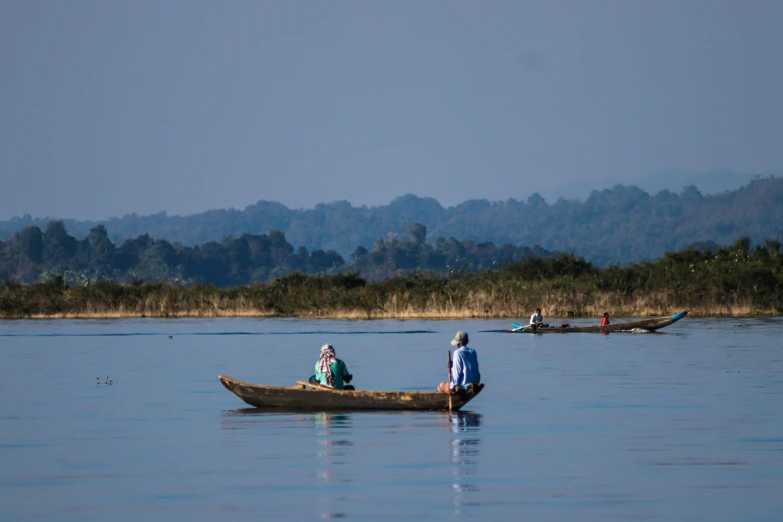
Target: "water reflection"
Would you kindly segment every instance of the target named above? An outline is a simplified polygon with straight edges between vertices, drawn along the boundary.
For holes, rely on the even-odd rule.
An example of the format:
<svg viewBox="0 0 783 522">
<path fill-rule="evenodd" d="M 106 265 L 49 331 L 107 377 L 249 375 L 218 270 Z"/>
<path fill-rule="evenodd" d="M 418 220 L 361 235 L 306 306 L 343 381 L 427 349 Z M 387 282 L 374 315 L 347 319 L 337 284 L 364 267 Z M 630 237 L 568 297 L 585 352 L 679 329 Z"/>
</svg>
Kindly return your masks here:
<svg viewBox="0 0 783 522">
<path fill-rule="evenodd" d="M 473 412 L 453 412 L 448 415 L 449 426 L 452 434 L 451 441 L 451 472 L 452 482 L 451 486 L 453 492 L 452 505 L 455 514 L 462 514 L 466 493 L 479 491 L 479 487 L 470 481 L 477 473 L 477 465 L 479 454 L 481 415 Z"/>
<path fill-rule="evenodd" d="M 352 434 L 348 431 L 352 426 L 351 414 L 320 412 L 313 414 L 316 431 L 316 442 L 318 446 L 316 454 L 319 472 L 319 477 L 330 483 L 334 480 L 333 467 L 346 464 L 345 457 L 348 453 L 348 449 L 355 444 L 348 437 Z"/>
<path fill-rule="evenodd" d="M 272 411 L 255 408 L 224 410 L 221 422 L 224 430 L 241 430 L 251 427 L 258 428 L 261 424 L 294 425 L 298 427 L 313 427 L 315 437 L 307 436 L 311 444 L 315 444 L 314 451 L 305 453 L 314 459 L 308 467 L 315 475 L 315 482 L 318 489 L 317 500 L 317 511 L 323 519 L 344 518 L 348 516 L 339 506 L 347 500 L 340 492 L 345 492 L 344 484 L 355 482 L 349 462 L 356 458 L 354 450 L 353 414 L 344 412 L 312 412 L 276 410 Z"/>
<path fill-rule="evenodd" d="M 319 511 L 323 519 L 342 518 L 346 517 L 346 513 L 340 511 L 338 504 L 345 499 L 332 494 L 336 489 L 330 486 L 335 483 L 353 482 L 347 475 L 347 468 L 339 468 L 348 464 L 348 458 L 354 443 L 350 438 L 352 434 L 352 415 L 345 413 L 318 412 L 313 415 L 316 431 L 316 472 L 318 480 L 325 486 L 323 495 L 319 495 Z"/>
</svg>

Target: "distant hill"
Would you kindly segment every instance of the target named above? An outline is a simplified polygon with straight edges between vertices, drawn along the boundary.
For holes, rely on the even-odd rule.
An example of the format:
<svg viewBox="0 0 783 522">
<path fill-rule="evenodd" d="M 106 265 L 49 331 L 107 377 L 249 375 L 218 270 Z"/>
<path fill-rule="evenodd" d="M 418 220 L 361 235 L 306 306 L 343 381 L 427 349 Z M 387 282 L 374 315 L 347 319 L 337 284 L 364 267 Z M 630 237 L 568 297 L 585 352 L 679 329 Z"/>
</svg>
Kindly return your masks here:
<svg viewBox="0 0 783 522">
<path fill-rule="evenodd" d="M 502 202 L 471 200 L 445 209 L 436 200 L 409 195 L 398 197 L 387 205 L 374 207 L 355 207 L 344 201 L 316 205 L 313 209 L 293 210 L 276 202 L 260 201 L 242 210 L 214 210 L 190 216 L 168 216 L 164 213 L 148 216 L 131 215 L 102 222 L 114 243 L 146 233 L 153 237 L 188 245 L 198 245 L 244 234 L 265 234 L 274 229 L 282 231 L 292 244 L 310 249 L 334 250 L 345 257 L 351 255 L 359 245 L 370 250 L 378 239 L 404 234 L 411 221 L 426 225 L 429 238 L 454 238 L 502 245 L 539 246 L 550 251 L 571 252 L 599 265 L 635 262 L 652 259 L 695 243 L 731 244 L 742 235 L 757 241 L 783 235 L 783 178 L 754 179 L 741 188 L 714 195 L 705 195 L 692 185 L 677 193 L 665 189 L 652 195 L 639 187 L 618 185 L 604 190 L 591 192 L 584 202 L 561 200 L 551 204 L 535 193 L 525 201 L 512 199 Z M 36 225 L 44 229 L 49 220 L 26 217 L 0 222 L 0 238 L 6 238 L 27 226 Z M 83 238 L 96 223 L 65 220 L 68 233 Z"/>
<path fill-rule="evenodd" d="M 564 186 L 554 190 L 542 191 L 538 194 L 551 204 L 554 204 L 559 199 L 582 201 L 586 200 L 593 191 L 602 191 L 623 184 L 619 179 L 611 177 L 606 177 L 598 180 L 572 184 Z M 533 194 L 527 194 L 526 198 Z"/>
<path fill-rule="evenodd" d="M 680 193 L 685 186 L 694 185 L 703 195 L 714 195 L 729 191 L 736 190 L 746 185 L 753 179 L 754 175 L 748 174 L 743 174 L 728 170 L 713 170 L 705 172 L 693 173 L 678 169 L 673 169 L 649 174 L 646 175 L 634 184 L 652 195 L 667 189 L 673 192 Z"/>
<path fill-rule="evenodd" d="M 729 191 L 736 190 L 746 185 L 753 179 L 755 175 L 739 173 L 730 170 L 718 169 L 702 172 L 690 172 L 680 169 L 669 169 L 648 174 L 636 181 L 624 184 L 638 187 L 651 195 L 655 195 L 664 189 L 679 194 L 686 186 L 693 185 L 704 195 L 714 195 Z M 585 201 L 590 195 L 592 191 L 602 191 L 624 183 L 616 178 L 606 177 L 598 180 L 566 185 L 557 189 L 539 192 L 541 196 L 549 203 L 554 203 L 561 198 L 572 200 Z M 783 170 L 772 173 L 778 176 L 783 175 Z"/>
</svg>

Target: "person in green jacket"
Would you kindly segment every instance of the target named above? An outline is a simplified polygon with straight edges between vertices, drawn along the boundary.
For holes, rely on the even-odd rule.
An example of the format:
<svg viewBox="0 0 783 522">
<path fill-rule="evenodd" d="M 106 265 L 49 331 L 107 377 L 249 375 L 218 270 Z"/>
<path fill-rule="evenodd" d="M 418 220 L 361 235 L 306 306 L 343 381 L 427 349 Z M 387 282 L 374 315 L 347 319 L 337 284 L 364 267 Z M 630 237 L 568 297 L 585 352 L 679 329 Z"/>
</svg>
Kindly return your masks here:
<svg viewBox="0 0 783 522">
<path fill-rule="evenodd" d="M 332 345 L 328 344 L 324 344 L 321 348 L 321 354 L 319 360 L 315 365 L 315 375 L 310 378 L 310 382 L 317 383 L 337 389 L 354 390 L 354 387 L 346 384 L 352 380 L 352 376 L 349 372 L 344 362 L 336 357 L 335 351 Z"/>
</svg>

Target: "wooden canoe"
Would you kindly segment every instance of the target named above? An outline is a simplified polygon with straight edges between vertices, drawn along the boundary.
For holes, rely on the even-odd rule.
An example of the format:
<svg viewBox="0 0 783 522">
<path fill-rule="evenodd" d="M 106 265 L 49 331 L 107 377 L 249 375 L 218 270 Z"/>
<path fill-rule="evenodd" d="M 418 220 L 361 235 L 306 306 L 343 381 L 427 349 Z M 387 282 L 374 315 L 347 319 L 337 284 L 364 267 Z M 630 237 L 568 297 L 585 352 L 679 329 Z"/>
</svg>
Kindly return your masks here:
<svg viewBox="0 0 783 522">
<path fill-rule="evenodd" d="M 517 325 L 513 328 L 505 330 L 499 330 L 499 332 L 522 333 L 597 333 L 620 332 L 652 332 L 673 324 L 687 315 L 688 311 L 686 310 L 671 316 L 660 317 L 635 321 L 611 324 L 604 326 L 562 327 L 564 328 L 552 327 L 542 327 L 534 328 L 528 325 L 521 326 Z"/>
<path fill-rule="evenodd" d="M 315 411 L 334 410 L 352 411 L 359 410 L 449 410 L 449 396 L 451 396 L 451 410 L 458 410 L 480 393 L 484 386 L 483 384 L 453 393 L 437 392 L 364 391 L 338 390 L 302 382 L 298 385 L 289 388 L 254 384 L 227 376 L 220 375 L 219 379 L 223 386 L 248 404 L 260 408 L 272 408 Z"/>
</svg>

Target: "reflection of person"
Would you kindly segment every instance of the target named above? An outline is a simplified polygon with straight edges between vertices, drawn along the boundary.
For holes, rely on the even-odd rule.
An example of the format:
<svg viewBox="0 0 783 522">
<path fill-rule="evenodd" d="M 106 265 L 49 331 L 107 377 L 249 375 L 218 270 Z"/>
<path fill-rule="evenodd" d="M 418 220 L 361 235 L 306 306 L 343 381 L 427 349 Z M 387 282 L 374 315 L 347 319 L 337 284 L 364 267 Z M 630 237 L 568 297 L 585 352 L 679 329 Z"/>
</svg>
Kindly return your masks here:
<svg viewBox="0 0 783 522">
<path fill-rule="evenodd" d="M 543 317 L 541 313 L 541 309 L 537 308 L 534 314 L 531 315 L 530 321 L 530 325 L 537 327 L 541 326 L 543 323 Z"/>
<path fill-rule="evenodd" d="M 479 385 L 480 381 L 480 377 L 479 366 L 476 351 L 468 347 L 469 338 L 467 333 L 459 331 L 451 342 L 452 345 L 457 347 L 453 354 L 453 361 L 451 369 L 451 381 L 442 383 L 438 386 L 437 391 L 448 392 L 458 385 L 462 390 L 467 389 L 469 384 Z"/>
<path fill-rule="evenodd" d="M 469 432 L 478 431 L 477 429 L 481 424 L 481 414 L 469 411 L 457 411 L 449 413 L 449 417 L 451 424 L 451 429 L 452 433 L 457 434 L 463 432 Z"/>
<path fill-rule="evenodd" d="M 340 465 L 355 458 L 353 449 L 354 444 L 350 429 L 352 424 L 350 415 L 325 412 L 320 412 L 311 417 L 315 422 L 315 436 L 319 447 L 316 453 L 315 469 L 317 478 L 328 484 L 353 482 L 353 476 L 350 467 Z M 320 518 L 326 519 L 343 518 L 347 516 L 345 512 L 346 504 L 344 497 L 331 496 L 327 493 L 318 496 Z"/>
<path fill-rule="evenodd" d="M 315 365 L 315 375 L 310 378 L 310 382 L 317 383 L 337 389 L 355 390 L 354 386 L 347 386 L 344 384 L 351 381 L 352 377 L 343 361 L 337 358 L 333 346 L 329 344 L 324 344 L 321 348 L 321 354 L 319 360 Z"/>
<path fill-rule="evenodd" d="M 479 491 L 478 486 L 470 483 L 470 476 L 476 474 L 479 457 L 479 447 L 481 440 L 478 432 L 481 424 L 481 416 L 475 413 L 459 411 L 449 414 L 451 422 L 451 431 L 453 435 L 451 441 L 452 486 L 453 496 L 452 503 L 455 514 L 461 514 L 466 502 L 466 496 Z"/>
<path fill-rule="evenodd" d="M 609 316 L 608 312 L 604 312 L 602 320 L 599 326 L 606 326 L 610 324 L 609 320 Z"/>
</svg>

